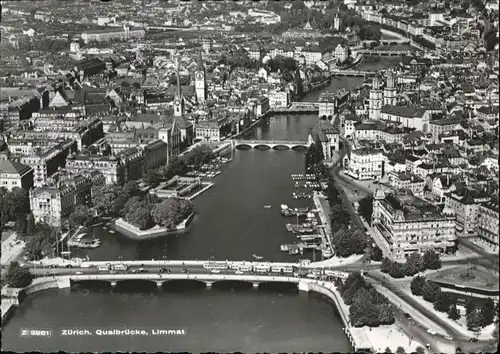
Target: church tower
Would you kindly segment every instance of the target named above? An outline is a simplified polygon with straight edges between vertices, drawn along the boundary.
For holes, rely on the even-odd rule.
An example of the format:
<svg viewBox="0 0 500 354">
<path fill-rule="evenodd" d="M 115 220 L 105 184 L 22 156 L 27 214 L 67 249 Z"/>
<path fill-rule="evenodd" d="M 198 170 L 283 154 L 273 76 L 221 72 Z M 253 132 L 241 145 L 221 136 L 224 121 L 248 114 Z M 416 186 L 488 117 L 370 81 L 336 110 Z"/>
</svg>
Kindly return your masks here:
<svg viewBox="0 0 500 354">
<path fill-rule="evenodd" d="M 177 88 L 174 101 L 174 116 L 177 117 L 182 117 L 184 114 L 184 99 L 182 93 L 180 82 L 179 71 L 179 58 L 177 58 L 177 67 L 176 71 L 177 83 Z"/>
<path fill-rule="evenodd" d="M 199 54 L 197 65 L 195 71 L 195 87 L 197 99 L 199 103 L 204 103 L 207 98 L 206 72 L 202 59 L 201 52 Z"/>
<path fill-rule="evenodd" d="M 383 97 L 384 105 L 396 105 L 397 101 L 397 93 L 395 83 L 395 75 L 393 71 L 392 70 L 387 72 L 387 77 L 386 88 L 385 86 Z"/>
<path fill-rule="evenodd" d="M 380 85 L 379 78 L 375 77 L 373 80 L 372 88 L 369 93 L 369 114 L 368 112 L 369 119 L 380 119 L 381 115 L 381 111 L 383 100 L 383 93 L 380 89 Z"/>
</svg>

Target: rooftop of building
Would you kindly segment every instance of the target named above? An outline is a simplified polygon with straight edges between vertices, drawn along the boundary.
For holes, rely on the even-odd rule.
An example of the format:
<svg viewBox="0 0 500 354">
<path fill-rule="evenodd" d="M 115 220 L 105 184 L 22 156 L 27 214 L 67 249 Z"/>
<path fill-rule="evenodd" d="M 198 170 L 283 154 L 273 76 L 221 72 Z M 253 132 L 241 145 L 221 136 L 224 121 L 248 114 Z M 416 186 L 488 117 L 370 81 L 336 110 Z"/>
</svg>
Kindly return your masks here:
<svg viewBox="0 0 500 354">
<path fill-rule="evenodd" d="M 430 203 L 420 198 L 414 196 L 410 191 L 400 190 L 400 191 L 385 195 L 384 201 L 396 212 L 401 211 L 404 216 L 406 221 L 442 218 L 443 216 L 437 207 Z"/>
<path fill-rule="evenodd" d="M 0 160 L 0 173 L 3 174 L 18 174 L 22 176 L 23 175 L 30 170 L 32 168 L 28 166 L 14 161 L 6 160 Z"/>
</svg>

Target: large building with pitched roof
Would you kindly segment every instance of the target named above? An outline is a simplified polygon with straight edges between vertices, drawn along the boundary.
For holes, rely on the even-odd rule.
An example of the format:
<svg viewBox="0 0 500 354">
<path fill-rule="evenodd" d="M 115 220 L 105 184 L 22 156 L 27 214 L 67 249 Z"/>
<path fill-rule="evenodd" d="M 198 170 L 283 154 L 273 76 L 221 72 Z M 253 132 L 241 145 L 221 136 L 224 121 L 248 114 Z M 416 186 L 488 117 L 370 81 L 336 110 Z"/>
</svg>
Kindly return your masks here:
<svg viewBox="0 0 500 354">
<path fill-rule="evenodd" d="M 29 166 L 13 161 L 0 159 L 0 188 L 3 187 L 10 191 L 15 187 L 23 188 L 29 190 L 33 185 L 33 169 Z"/>
</svg>

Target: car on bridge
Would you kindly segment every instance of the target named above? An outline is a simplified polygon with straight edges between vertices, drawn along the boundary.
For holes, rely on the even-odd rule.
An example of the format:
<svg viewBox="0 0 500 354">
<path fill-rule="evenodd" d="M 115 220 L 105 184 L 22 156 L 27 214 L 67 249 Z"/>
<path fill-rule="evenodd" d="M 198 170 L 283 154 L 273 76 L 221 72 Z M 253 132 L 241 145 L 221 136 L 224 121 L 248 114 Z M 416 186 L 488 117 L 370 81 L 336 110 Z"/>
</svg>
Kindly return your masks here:
<svg viewBox="0 0 500 354">
<path fill-rule="evenodd" d="M 165 273 L 169 274 L 171 273 L 170 269 L 164 268 L 162 268 L 158 271 L 161 273 Z"/>
<path fill-rule="evenodd" d="M 181 273 L 185 274 L 189 274 L 190 272 L 188 269 L 184 268 L 181 270 Z"/>
</svg>

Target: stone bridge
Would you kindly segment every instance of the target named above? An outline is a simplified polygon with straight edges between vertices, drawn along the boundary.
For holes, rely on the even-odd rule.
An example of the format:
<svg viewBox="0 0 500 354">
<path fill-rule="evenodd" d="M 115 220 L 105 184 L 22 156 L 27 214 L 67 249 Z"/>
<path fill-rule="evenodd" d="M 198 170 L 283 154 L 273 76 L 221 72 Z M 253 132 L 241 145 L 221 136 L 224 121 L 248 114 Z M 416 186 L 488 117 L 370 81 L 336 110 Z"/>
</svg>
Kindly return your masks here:
<svg viewBox="0 0 500 354">
<path fill-rule="evenodd" d="M 213 283 L 226 282 L 235 282 L 252 284 L 254 288 L 258 288 L 259 284 L 264 283 L 289 283 L 298 285 L 301 279 L 297 277 L 282 275 L 239 275 L 222 273 L 218 274 L 208 273 L 210 274 L 154 274 L 150 273 L 142 274 L 113 274 L 105 273 L 99 274 L 94 274 L 72 275 L 68 276 L 70 282 L 91 281 L 103 281 L 108 282 L 114 287 L 118 282 L 134 280 L 148 281 L 155 283 L 159 287 L 163 286 L 163 283 L 176 280 L 184 280 L 204 283 L 207 287 L 211 287 Z"/>
<path fill-rule="evenodd" d="M 345 70 L 335 69 L 330 72 L 332 76 L 338 76 L 357 77 L 364 77 L 370 75 L 375 75 L 376 73 L 372 71 L 352 70 Z"/>
<path fill-rule="evenodd" d="M 307 148 L 310 144 L 306 141 L 282 141 L 272 140 L 268 141 L 262 140 L 234 140 L 234 147 L 242 147 L 244 146 L 253 148 L 257 148 L 262 147 L 272 149 L 286 148 L 288 149 Z"/>
<path fill-rule="evenodd" d="M 406 44 L 410 44 L 411 42 L 411 40 L 409 39 L 399 38 L 401 39 L 394 39 L 384 40 L 380 40 L 380 43 L 385 45 L 389 45 Z"/>
<path fill-rule="evenodd" d="M 374 56 L 390 56 L 388 57 L 397 56 L 405 56 L 405 55 L 409 56 L 413 55 L 411 51 L 399 51 L 379 50 L 360 50 L 356 52 L 363 54 L 363 55 Z"/>
</svg>

